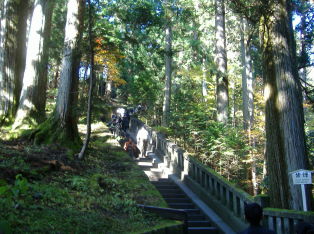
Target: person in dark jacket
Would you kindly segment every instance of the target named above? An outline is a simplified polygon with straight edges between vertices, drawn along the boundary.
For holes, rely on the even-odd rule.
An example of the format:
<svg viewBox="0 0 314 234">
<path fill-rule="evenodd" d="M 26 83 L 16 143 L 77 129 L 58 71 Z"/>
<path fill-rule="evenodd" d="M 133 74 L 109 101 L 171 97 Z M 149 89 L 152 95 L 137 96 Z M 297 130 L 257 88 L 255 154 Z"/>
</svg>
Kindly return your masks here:
<svg viewBox="0 0 314 234">
<path fill-rule="evenodd" d="M 123 132 L 126 133 L 126 132 L 129 128 L 130 116 L 128 111 L 127 110 L 122 118 L 121 127 Z"/>
<path fill-rule="evenodd" d="M 306 222 L 301 221 L 303 222 L 299 222 L 296 226 L 296 234 L 314 234 L 314 225 Z"/>
<path fill-rule="evenodd" d="M 244 209 L 245 215 L 246 220 L 249 222 L 250 226 L 246 229 L 243 231 L 239 233 L 241 234 L 275 234 L 275 232 L 262 226 L 260 224 L 263 217 L 263 212 L 262 208 L 259 204 L 255 203 L 253 203 L 245 205 Z"/>
</svg>

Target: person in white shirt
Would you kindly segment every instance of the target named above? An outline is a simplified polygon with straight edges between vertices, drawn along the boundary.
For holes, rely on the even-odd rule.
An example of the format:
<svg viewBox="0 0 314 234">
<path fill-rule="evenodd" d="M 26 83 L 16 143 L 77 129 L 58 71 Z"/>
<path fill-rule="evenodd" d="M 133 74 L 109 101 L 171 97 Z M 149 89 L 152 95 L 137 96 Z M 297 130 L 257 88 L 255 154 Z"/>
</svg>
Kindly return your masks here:
<svg viewBox="0 0 314 234">
<path fill-rule="evenodd" d="M 148 142 L 148 132 L 144 127 L 144 126 L 138 131 L 137 136 L 137 145 L 138 145 L 141 152 L 141 157 L 146 157 L 146 154 Z"/>
</svg>

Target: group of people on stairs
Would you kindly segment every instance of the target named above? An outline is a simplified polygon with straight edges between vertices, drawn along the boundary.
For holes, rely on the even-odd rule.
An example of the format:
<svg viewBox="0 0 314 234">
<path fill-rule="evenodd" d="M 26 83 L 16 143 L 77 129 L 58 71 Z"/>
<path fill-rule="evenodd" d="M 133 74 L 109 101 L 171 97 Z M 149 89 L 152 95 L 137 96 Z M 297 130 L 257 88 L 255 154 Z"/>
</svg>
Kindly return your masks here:
<svg viewBox="0 0 314 234">
<path fill-rule="evenodd" d="M 138 131 L 136 138 L 136 143 L 134 143 L 131 137 L 128 137 L 126 142 L 124 144 L 124 150 L 126 150 L 131 158 L 136 158 L 141 157 L 143 158 L 147 156 L 146 154 L 148 145 L 148 134 L 147 130 L 143 127 Z"/>
<path fill-rule="evenodd" d="M 136 107 L 128 108 L 118 108 L 116 112 L 116 114 L 112 114 L 111 119 L 107 124 L 112 134 L 114 134 L 114 136 L 119 136 L 126 137 L 127 135 L 127 131 L 129 128 L 129 124 L 131 116 L 135 115 L 144 110 L 145 108 L 141 105 L 137 105 Z"/>
<path fill-rule="evenodd" d="M 110 120 L 107 124 L 111 132 L 115 136 L 119 136 L 124 138 L 124 146 L 123 148 L 127 151 L 131 158 L 146 157 L 146 153 L 148 144 L 148 134 L 147 130 L 143 127 L 139 130 L 136 136 L 136 144 L 129 135 L 127 131 L 129 129 L 130 117 L 140 112 L 145 110 L 145 107 L 139 105 L 134 108 L 125 109 L 123 108 L 118 108 L 115 114 L 112 115 Z"/>
</svg>

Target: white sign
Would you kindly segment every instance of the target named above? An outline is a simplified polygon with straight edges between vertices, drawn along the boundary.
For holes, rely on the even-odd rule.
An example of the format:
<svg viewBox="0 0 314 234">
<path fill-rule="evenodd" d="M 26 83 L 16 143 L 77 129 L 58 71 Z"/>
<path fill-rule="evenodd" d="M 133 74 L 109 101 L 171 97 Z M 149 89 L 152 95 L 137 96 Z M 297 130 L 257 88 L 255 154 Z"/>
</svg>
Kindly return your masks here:
<svg viewBox="0 0 314 234">
<path fill-rule="evenodd" d="M 308 211 L 307 206 L 305 192 L 305 184 L 312 184 L 312 171 L 302 169 L 298 170 L 289 173 L 292 175 L 293 181 L 294 184 L 298 184 L 301 185 L 302 198 L 303 204 L 303 209 L 304 211 Z"/>
<path fill-rule="evenodd" d="M 312 184 L 312 176 L 311 174 L 312 172 L 308 170 L 299 169 L 301 170 L 298 170 L 291 172 L 293 180 L 293 183 L 296 184 Z"/>
</svg>

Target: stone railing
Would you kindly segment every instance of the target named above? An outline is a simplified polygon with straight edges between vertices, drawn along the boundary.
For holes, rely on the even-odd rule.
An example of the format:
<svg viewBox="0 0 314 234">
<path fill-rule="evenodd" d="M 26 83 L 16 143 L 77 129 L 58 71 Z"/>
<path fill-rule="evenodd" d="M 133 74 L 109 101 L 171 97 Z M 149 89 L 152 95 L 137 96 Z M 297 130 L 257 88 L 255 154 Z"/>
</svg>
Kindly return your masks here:
<svg viewBox="0 0 314 234">
<path fill-rule="evenodd" d="M 155 153 L 168 169 L 171 173 L 176 175 L 195 193 L 228 224 L 237 232 L 243 230 L 247 225 L 244 219 L 244 206 L 249 203 L 256 202 L 264 207 L 264 218 L 263 222 L 264 226 L 276 231 L 277 234 L 284 234 L 295 233 L 295 226 L 297 222 L 304 221 L 314 223 L 314 212 L 304 212 L 267 208 L 267 197 L 258 196 L 254 198 L 228 181 L 211 169 L 205 166 L 194 158 L 190 156 L 175 144 L 166 139 L 163 135 L 154 131 L 137 119 L 131 119 L 130 128 L 131 133 L 135 136 L 142 127 L 148 132 L 148 151 Z"/>
</svg>

